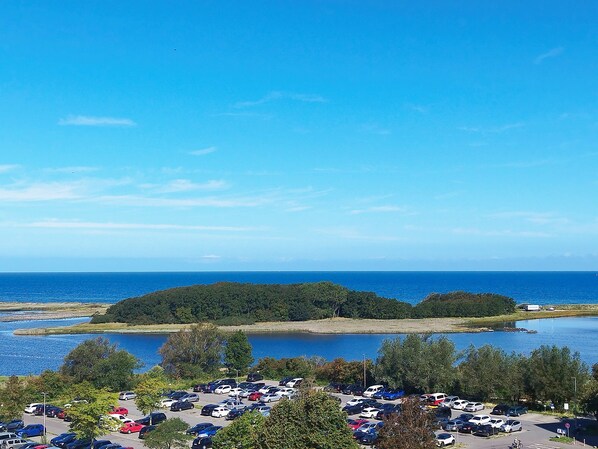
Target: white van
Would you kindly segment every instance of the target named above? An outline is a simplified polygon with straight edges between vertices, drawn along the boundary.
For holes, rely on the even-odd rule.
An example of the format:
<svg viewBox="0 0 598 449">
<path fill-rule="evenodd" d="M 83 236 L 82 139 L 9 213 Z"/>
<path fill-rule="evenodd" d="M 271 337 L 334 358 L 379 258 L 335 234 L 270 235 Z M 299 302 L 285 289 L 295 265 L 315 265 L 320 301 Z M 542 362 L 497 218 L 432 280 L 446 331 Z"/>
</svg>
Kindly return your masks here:
<svg viewBox="0 0 598 449">
<path fill-rule="evenodd" d="M 384 389 L 384 386 L 382 385 L 374 385 L 369 387 L 363 392 L 363 396 L 366 397 L 370 397 L 370 398 L 376 393 Z"/>
<path fill-rule="evenodd" d="M 427 401 L 429 405 L 437 406 L 438 405 L 448 396 L 444 393 L 433 393 L 428 395 Z"/>
<path fill-rule="evenodd" d="M 25 407 L 24 412 L 30 414 L 34 413 L 35 410 L 37 406 L 42 405 L 44 404 L 42 403 L 32 403 Z"/>
</svg>

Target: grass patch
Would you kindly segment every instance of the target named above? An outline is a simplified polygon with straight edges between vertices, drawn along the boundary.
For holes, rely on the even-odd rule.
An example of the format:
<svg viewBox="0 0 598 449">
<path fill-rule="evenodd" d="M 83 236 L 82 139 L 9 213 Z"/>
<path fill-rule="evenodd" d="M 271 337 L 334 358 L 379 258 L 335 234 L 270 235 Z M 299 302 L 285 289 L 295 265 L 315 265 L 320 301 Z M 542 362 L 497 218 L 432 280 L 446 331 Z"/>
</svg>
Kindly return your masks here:
<svg viewBox="0 0 598 449">
<path fill-rule="evenodd" d="M 576 440 L 574 438 L 565 436 L 559 436 L 557 437 L 553 437 L 549 438 L 550 441 L 555 442 L 567 444 L 574 444 L 572 443 Z"/>
</svg>

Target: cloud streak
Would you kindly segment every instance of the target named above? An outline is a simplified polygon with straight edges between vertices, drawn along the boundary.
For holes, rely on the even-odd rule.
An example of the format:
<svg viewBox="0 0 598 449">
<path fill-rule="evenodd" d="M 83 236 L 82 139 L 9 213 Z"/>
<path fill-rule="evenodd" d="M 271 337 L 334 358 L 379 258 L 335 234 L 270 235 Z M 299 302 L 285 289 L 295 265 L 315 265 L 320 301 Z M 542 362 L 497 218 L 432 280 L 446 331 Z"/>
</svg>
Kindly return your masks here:
<svg viewBox="0 0 598 449">
<path fill-rule="evenodd" d="M 0 167 L 0 174 L 9 172 L 14 170 L 20 167 L 19 165 L 15 164 L 1 164 Z"/>
<path fill-rule="evenodd" d="M 213 153 L 217 151 L 217 147 L 213 146 L 209 147 L 192 151 L 189 152 L 190 155 L 197 156 L 202 156 L 207 155 Z"/>
<path fill-rule="evenodd" d="M 230 232 L 240 232 L 255 231 L 259 230 L 258 228 L 229 226 L 184 225 L 176 224 L 160 224 L 138 223 L 91 222 L 87 221 L 66 221 L 53 219 L 49 220 L 37 221 L 29 223 L 13 223 L 14 226 L 33 228 L 58 229 L 73 229 L 96 230 L 144 230 L 169 231 L 173 230 L 178 231 L 207 231 Z"/>
<path fill-rule="evenodd" d="M 546 52 L 539 55 L 534 59 L 534 64 L 539 65 L 537 64 L 541 64 L 544 60 L 549 58 L 553 58 L 560 55 L 564 52 L 564 48 L 561 46 L 550 49 Z"/>
<path fill-rule="evenodd" d="M 277 91 L 272 91 L 259 99 L 251 101 L 244 101 L 235 103 L 234 108 L 244 108 L 262 105 L 268 103 L 281 100 L 289 100 L 307 103 L 324 103 L 329 101 L 325 98 L 316 94 L 307 94 L 287 92 Z"/>
<path fill-rule="evenodd" d="M 74 115 L 70 115 L 65 118 L 61 118 L 58 122 L 59 125 L 64 126 L 80 126 L 103 127 L 132 127 L 138 125 L 131 119 L 127 118 L 105 117 Z"/>
</svg>

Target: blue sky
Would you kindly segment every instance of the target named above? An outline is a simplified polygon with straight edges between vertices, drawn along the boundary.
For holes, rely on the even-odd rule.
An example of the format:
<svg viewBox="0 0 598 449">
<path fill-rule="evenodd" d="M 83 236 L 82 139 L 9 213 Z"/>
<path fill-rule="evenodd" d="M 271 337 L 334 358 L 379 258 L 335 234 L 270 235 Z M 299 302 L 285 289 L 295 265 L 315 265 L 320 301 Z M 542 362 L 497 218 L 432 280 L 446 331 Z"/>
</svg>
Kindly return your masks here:
<svg viewBox="0 0 598 449">
<path fill-rule="evenodd" d="M 598 6 L 596 2 L 473 2 L 293 1 L 259 2 L 199 1 L 37 1 L 0 3 L 0 271 L 158 270 L 492 270 L 596 269 L 598 258 Z"/>
</svg>

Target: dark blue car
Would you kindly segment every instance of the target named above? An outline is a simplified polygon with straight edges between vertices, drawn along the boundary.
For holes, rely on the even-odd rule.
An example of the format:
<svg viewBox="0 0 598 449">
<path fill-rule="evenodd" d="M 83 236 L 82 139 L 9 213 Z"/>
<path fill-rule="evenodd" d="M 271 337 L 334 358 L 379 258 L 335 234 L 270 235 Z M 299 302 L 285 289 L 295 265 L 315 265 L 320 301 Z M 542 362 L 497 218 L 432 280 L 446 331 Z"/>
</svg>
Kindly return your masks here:
<svg viewBox="0 0 598 449">
<path fill-rule="evenodd" d="M 53 446 L 61 447 L 60 444 L 65 444 L 69 442 L 73 441 L 77 438 L 75 433 L 63 433 L 51 439 L 50 442 Z"/>
<path fill-rule="evenodd" d="M 403 390 L 397 389 L 387 389 L 389 390 L 385 390 L 382 396 L 383 400 L 395 400 L 400 398 L 404 396 L 405 392 Z"/>
<path fill-rule="evenodd" d="M 30 424 L 15 432 L 21 438 L 27 438 L 35 436 L 40 436 L 44 435 L 44 426 L 41 424 Z"/>
<path fill-rule="evenodd" d="M 6 422 L 0 422 L 0 431 L 3 432 L 14 432 L 19 429 L 24 427 L 24 423 L 22 420 L 19 419 Z"/>
<path fill-rule="evenodd" d="M 199 438 L 204 437 L 211 437 L 215 435 L 222 427 L 223 426 L 211 426 L 207 428 L 206 428 L 199 433 L 198 436 Z"/>
</svg>

